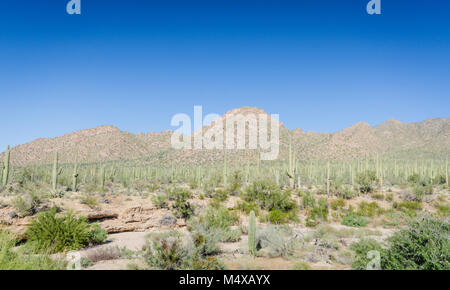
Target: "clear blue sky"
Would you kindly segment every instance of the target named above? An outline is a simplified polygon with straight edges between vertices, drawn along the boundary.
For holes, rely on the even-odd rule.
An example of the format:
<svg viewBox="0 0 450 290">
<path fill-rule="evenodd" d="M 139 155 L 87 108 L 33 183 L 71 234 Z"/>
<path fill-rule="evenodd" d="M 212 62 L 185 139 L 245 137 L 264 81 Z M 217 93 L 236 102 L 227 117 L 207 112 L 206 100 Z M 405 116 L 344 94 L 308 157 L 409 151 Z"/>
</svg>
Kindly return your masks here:
<svg viewBox="0 0 450 290">
<path fill-rule="evenodd" d="M 221 113 L 245 105 L 260 107 L 271 113 L 279 113 L 281 121 L 289 128 L 301 128 L 305 130 L 335 132 L 361 120 L 375 125 L 392 117 L 407 122 L 420 121 L 432 117 L 450 117 L 450 1 L 404 1 L 382 0 L 382 15 L 369 16 L 364 9 L 368 0 L 327 1 L 241 0 L 150 0 L 146 1 L 82 0 L 82 16 L 66 15 L 65 7 L 68 0 L 2 0 L 0 6 L 0 148 L 25 143 L 39 137 L 53 137 L 76 130 L 110 124 L 135 133 L 170 129 L 170 119 L 176 113 L 192 113 L 194 105 L 202 105 L 207 113 Z"/>
</svg>

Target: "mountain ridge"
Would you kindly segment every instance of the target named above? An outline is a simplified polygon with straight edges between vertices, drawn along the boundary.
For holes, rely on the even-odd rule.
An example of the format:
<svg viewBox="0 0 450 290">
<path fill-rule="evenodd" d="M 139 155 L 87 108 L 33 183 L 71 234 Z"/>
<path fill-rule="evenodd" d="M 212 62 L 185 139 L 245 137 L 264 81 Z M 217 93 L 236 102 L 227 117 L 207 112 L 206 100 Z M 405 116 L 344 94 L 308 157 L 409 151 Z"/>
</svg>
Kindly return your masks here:
<svg viewBox="0 0 450 290">
<path fill-rule="evenodd" d="M 299 128 L 288 130 L 280 121 L 280 154 L 279 159 L 285 159 L 288 153 L 289 141 L 289 134 L 293 137 L 294 148 L 299 159 L 348 159 L 361 158 L 377 154 L 395 157 L 407 156 L 417 158 L 431 157 L 436 158 L 445 158 L 450 152 L 450 118 L 430 118 L 420 122 L 406 123 L 394 119 L 390 119 L 376 126 L 372 126 L 365 122 L 358 122 L 335 133 L 326 133 L 306 132 Z M 52 138 L 39 138 L 27 143 L 13 147 L 11 151 L 11 164 L 19 166 L 51 163 L 55 152 L 59 152 L 61 163 L 72 163 L 77 162 L 84 163 L 139 159 L 145 159 L 149 162 L 169 162 L 204 163 L 222 160 L 223 156 L 220 150 L 176 150 L 172 148 L 170 141 L 173 131 L 139 133 L 135 134 L 121 130 L 117 127 L 112 125 L 103 125 L 89 129 L 84 129 Z M 231 110 L 224 114 L 221 119 L 225 118 L 229 115 L 268 114 L 262 109 L 251 107 L 244 107 Z M 240 161 L 255 160 L 255 150 L 245 150 L 240 151 L 231 150 L 230 154 L 235 156 L 233 160 Z"/>
</svg>

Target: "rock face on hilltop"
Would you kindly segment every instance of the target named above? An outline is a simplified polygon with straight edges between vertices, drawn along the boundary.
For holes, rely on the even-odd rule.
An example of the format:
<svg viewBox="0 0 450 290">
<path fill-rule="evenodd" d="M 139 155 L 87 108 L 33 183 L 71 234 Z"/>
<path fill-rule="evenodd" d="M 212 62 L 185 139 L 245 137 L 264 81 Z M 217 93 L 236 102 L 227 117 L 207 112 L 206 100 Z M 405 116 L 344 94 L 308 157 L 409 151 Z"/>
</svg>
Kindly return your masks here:
<svg viewBox="0 0 450 290">
<path fill-rule="evenodd" d="M 445 158 L 450 152 L 450 119 L 445 117 L 440 119 L 430 119 L 416 123 L 405 123 L 392 119 L 373 127 L 366 123 L 360 122 L 333 134 L 323 133 L 305 132 L 301 129 L 289 130 L 280 123 L 280 159 L 286 159 L 288 150 L 289 134 L 293 137 L 294 148 L 298 157 L 305 160 L 312 159 L 344 159 L 361 158 L 378 154 L 402 158 L 409 157 L 422 158 L 426 157 Z M 122 131 L 112 126 L 103 126 L 92 129 L 82 130 L 55 138 L 37 139 L 29 143 L 11 148 L 11 161 L 13 165 L 51 164 L 55 151 L 59 152 L 61 163 L 86 162 L 97 162 L 138 159 L 143 159 L 151 163 L 193 163 L 197 164 L 212 163 L 223 159 L 223 152 L 219 150 L 176 150 L 171 147 L 172 130 L 159 133 L 135 134 Z M 229 152 L 234 161 L 241 161 L 256 160 L 257 150 L 241 150 Z M 250 107 L 243 107 L 228 112 L 220 119 L 225 120 L 230 115 L 267 114 L 264 110 Z"/>
</svg>

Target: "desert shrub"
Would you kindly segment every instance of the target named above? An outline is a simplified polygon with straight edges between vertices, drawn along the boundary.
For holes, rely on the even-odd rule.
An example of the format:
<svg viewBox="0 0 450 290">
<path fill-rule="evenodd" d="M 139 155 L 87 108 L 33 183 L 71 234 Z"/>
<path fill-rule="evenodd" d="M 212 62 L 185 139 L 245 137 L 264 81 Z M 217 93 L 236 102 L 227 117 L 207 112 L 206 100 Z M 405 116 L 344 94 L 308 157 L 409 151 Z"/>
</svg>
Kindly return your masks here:
<svg viewBox="0 0 450 290">
<path fill-rule="evenodd" d="M 379 207 L 378 203 L 376 202 L 372 202 L 370 203 L 363 201 L 359 204 L 358 212 L 361 216 L 369 217 L 373 217 L 375 216 L 383 213 L 383 209 Z"/>
<path fill-rule="evenodd" d="M 167 208 L 168 205 L 166 199 L 167 201 L 167 196 L 164 194 L 156 194 L 151 197 L 152 204 L 158 208 Z"/>
<path fill-rule="evenodd" d="M 441 174 L 441 175 L 436 176 L 433 181 L 434 184 L 441 185 L 446 184 L 446 176 Z"/>
<path fill-rule="evenodd" d="M 94 195 L 90 194 L 85 194 L 80 197 L 80 203 L 89 206 L 91 208 L 98 206 L 98 201 L 96 197 Z"/>
<path fill-rule="evenodd" d="M 144 257 L 147 263 L 151 268 L 163 270 L 180 270 L 185 268 L 188 257 L 188 252 L 183 245 L 182 241 L 179 235 L 173 232 L 167 233 L 152 236 L 151 243 L 147 244 L 146 249 L 144 253 Z"/>
<path fill-rule="evenodd" d="M 267 219 L 270 223 L 275 224 L 283 224 L 288 223 L 291 218 L 292 220 L 291 213 L 289 212 L 287 213 L 280 210 L 277 210 L 275 209 L 270 211 L 267 217 Z"/>
<path fill-rule="evenodd" d="M 337 210 L 341 210 L 345 207 L 345 203 L 346 204 L 344 199 L 335 199 L 330 202 L 330 205 L 331 209 L 337 211 Z"/>
<path fill-rule="evenodd" d="M 169 199 L 169 200 L 174 201 L 181 200 L 185 201 L 191 198 L 193 193 L 186 189 L 178 187 L 173 187 L 175 188 L 168 189 L 167 192 L 166 192 Z"/>
<path fill-rule="evenodd" d="M 239 221 L 239 217 L 236 213 L 232 212 L 223 206 L 216 207 L 211 207 L 207 209 L 204 213 L 197 217 L 189 221 L 189 226 L 193 233 L 203 235 L 205 239 L 209 239 L 213 241 L 222 242 L 234 242 L 240 239 L 241 235 L 241 231 L 237 230 L 232 230 L 231 226 L 235 225 Z"/>
<path fill-rule="evenodd" d="M 349 200 L 357 196 L 359 194 L 353 190 L 352 189 L 351 187 L 345 186 L 347 187 L 343 187 L 343 189 L 335 195 L 340 198 L 342 198 L 348 200 Z"/>
<path fill-rule="evenodd" d="M 391 193 L 389 193 L 385 195 L 385 200 L 389 202 L 392 202 L 394 198 L 394 195 Z"/>
<path fill-rule="evenodd" d="M 231 184 L 229 187 L 228 191 L 229 193 L 234 195 L 238 193 L 242 185 L 242 179 L 241 174 L 239 171 L 235 171 L 232 176 Z"/>
<path fill-rule="evenodd" d="M 396 227 L 398 226 L 407 224 L 410 218 L 408 215 L 401 211 L 389 210 L 384 215 L 382 219 L 382 222 L 383 226 L 390 227 Z"/>
<path fill-rule="evenodd" d="M 195 256 L 190 263 L 189 271 L 190 270 L 226 270 L 226 266 L 215 257 L 213 257 L 209 256 L 204 258 L 200 258 L 197 256 Z"/>
<path fill-rule="evenodd" d="M 435 203 L 434 205 L 437 210 L 437 214 L 440 216 L 445 218 L 449 216 L 450 214 L 450 212 L 449 205 L 444 203 Z"/>
<path fill-rule="evenodd" d="M 403 201 L 401 202 L 394 202 L 393 204 L 393 208 L 401 211 L 406 213 L 411 216 L 417 215 L 416 214 L 416 210 L 417 211 L 422 209 L 422 205 L 420 202 L 414 201 Z"/>
<path fill-rule="evenodd" d="M 377 180 L 375 171 L 367 171 L 362 173 L 357 176 L 357 182 L 359 186 L 359 189 L 361 193 L 368 193 L 372 192 L 374 188 L 374 184 L 375 184 Z"/>
<path fill-rule="evenodd" d="M 292 269 L 293 270 L 312 270 L 311 266 L 307 263 L 303 261 L 302 261 L 295 263 Z"/>
<path fill-rule="evenodd" d="M 310 224 L 311 226 L 314 222 L 312 221 L 327 221 L 328 219 L 329 210 L 328 206 L 328 202 L 326 198 L 320 198 L 317 204 L 318 205 L 313 207 L 308 216 Z"/>
<path fill-rule="evenodd" d="M 419 174 L 415 173 L 413 174 L 411 174 L 408 178 L 408 182 L 415 184 L 418 184 L 420 180 L 420 178 Z"/>
<path fill-rule="evenodd" d="M 172 210 L 175 215 L 179 218 L 189 219 L 194 213 L 194 206 L 190 204 L 187 200 L 191 198 L 192 194 L 191 192 L 180 188 L 176 188 L 169 192 L 169 199 L 173 200 Z"/>
<path fill-rule="evenodd" d="M 355 251 L 356 256 L 352 267 L 355 269 L 365 269 L 369 261 L 367 257 L 367 253 L 372 250 L 380 251 L 381 265 L 382 270 L 450 270 L 450 240 L 449 242 L 450 227 L 449 222 L 427 216 L 425 216 L 410 223 L 409 227 L 396 232 L 388 241 L 387 247 L 384 248 L 379 244 L 373 240 L 368 240 L 364 239 L 357 243 L 351 245 L 352 250 Z"/>
<path fill-rule="evenodd" d="M 261 181 L 255 181 L 252 186 L 248 187 L 246 191 L 243 195 L 243 199 L 248 202 L 257 202 L 259 206 L 263 209 L 270 211 L 274 209 L 280 210 L 286 212 L 293 210 L 296 208 L 295 202 L 291 199 L 291 195 L 290 191 L 282 191 L 276 183 L 266 180 Z"/>
<path fill-rule="evenodd" d="M 26 234 L 29 243 L 32 243 L 33 247 L 40 251 L 48 251 L 52 253 L 62 252 L 68 250 L 78 250 L 91 244 L 96 244 L 104 242 L 106 239 L 106 233 L 98 227 L 98 225 L 91 226 L 84 217 L 77 218 L 71 213 L 67 213 L 58 217 L 56 208 L 42 213 L 32 222 Z"/>
<path fill-rule="evenodd" d="M 313 208 L 315 205 L 316 201 L 314 197 L 310 192 L 306 192 L 304 196 L 302 198 L 302 206 L 304 209 Z"/>
<path fill-rule="evenodd" d="M 352 264 L 352 268 L 358 270 L 367 270 L 367 266 L 371 261 L 373 259 L 367 256 L 370 251 L 377 251 L 381 254 L 383 250 L 382 246 L 376 240 L 368 238 L 364 238 L 359 241 L 351 244 L 350 247 L 351 250 L 354 251 L 355 256 Z"/>
<path fill-rule="evenodd" d="M 342 221 L 342 225 L 344 225 L 352 227 L 364 227 L 366 226 L 368 222 L 367 219 L 360 215 L 355 213 L 350 213 L 345 216 Z"/>
<path fill-rule="evenodd" d="M 292 256 L 299 245 L 299 242 L 294 237 L 290 228 L 282 226 L 269 226 L 257 232 L 256 239 L 256 249 L 259 251 L 263 250 L 268 256 L 273 257 L 288 257 Z"/>
<path fill-rule="evenodd" d="M 425 195 L 429 195 L 433 193 L 433 189 L 432 186 L 417 186 L 413 189 L 413 193 L 416 201 L 422 202 Z"/>
<path fill-rule="evenodd" d="M 374 193 L 373 195 L 372 193 L 372 198 L 379 200 L 384 200 L 385 196 L 383 194 L 379 193 Z"/>
<path fill-rule="evenodd" d="M 249 215 L 251 211 L 254 211 L 256 216 L 258 216 L 260 211 L 260 209 L 257 203 L 256 202 L 238 201 L 236 208 L 236 209 L 241 211 L 248 215 Z"/>
<path fill-rule="evenodd" d="M 404 229 L 397 232 L 389 239 L 389 247 L 384 256 L 385 257 L 382 261 L 382 268 L 388 270 L 450 270 L 450 242 L 449 238 L 450 232 L 450 225 L 448 221 L 444 221 L 426 216 L 413 221 L 410 225 L 408 229 Z"/>
<path fill-rule="evenodd" d="M 226 190 L 218 189 L 213 196 L 213 198 L 219 200 L 221 202 L 223 202 L 227 200 L 228 198 L 228 192 Z"/>
<path fill-rule="evenodd" d="M 22 246 L 19 249 L 15 248 L 18 240 L 15 236 L 6 230 L 2 230 L 0 233 L 0 270 L 63 270 L 66 264 L 62 261 L 52 259 L 49 255 L 45 254 L 37 255 Z"/>
<path fill-rule="evenodd" d="M 156 234 L 150 236 L 151 241 L 146 244 L 144 251 L 144 256 L 145 260 L 150 267 L 154 269 L 167 270 L 222 270 L 226 268 L 218 259 L 209 255 L 212 253 L 217 253 L 211 249 L 208 241 L 200 235 L 194 236 L 194 247 L 183 244 L 180 234 L 173 231 L 172 232 Z"/>
<path fill-rule="evenodd" d="M 16 197 L 13 201 L 13 205 L 16 209 L 18 211 L 19 215 L 23 217 L 31 215 L 34 215 L 36 211 L 36 208 L 40 205 L 41 201 L 37 194 L 31 193 L 27 193 L 23 195 L 18 197 Z"/>
<path fill-rule="evenodd" d="M 210 233 L 203 233 L 197 232 L 193 234 L 193 239 L 194 245 L 197 250 L 199 255 L 206 257 L 207 256 L 215 255 L 220 253 L 220 248 L 218 244 L 220 242 L 220 238 L 219 234 L 208 232 Z"/>
<path fill-rule="evenodd" d="M 91 225 L 89 241 L 90 244 L 96 245 L 104 243 L 107 239 L 108 235 L 106 231 L 102 229 L 98 223 L 95 223 Z"/>
<path fill-rule="evenodd" d="M 105 247 L 107 248 L 94 249 L 89 251 L 86 258 L 92 263 L 96 263 L 100 261 L 116 260 L 122 257 L 122 250 L 118 247 Z"/>
</svg>

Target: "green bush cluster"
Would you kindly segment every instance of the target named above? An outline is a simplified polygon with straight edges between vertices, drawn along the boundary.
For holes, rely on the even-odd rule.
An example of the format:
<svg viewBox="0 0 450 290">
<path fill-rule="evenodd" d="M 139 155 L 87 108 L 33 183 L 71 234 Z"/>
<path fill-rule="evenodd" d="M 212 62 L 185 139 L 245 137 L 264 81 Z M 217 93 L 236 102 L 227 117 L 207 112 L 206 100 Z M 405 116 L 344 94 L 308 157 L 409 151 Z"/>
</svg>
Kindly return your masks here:
<svg viewBox="0 0 450 290">
<path fill-rule="evenodd" d="M 242 197 L 248 204 L 255 203 L 262 209 L 269 211 L 269 213 L 266 218 L 271 222 L 275 224 L 286 223 L 290 220 L 296 220 L 297 204 L 291 199 L 291 192 L 287 190 L 285 191 L 281 190 L 277 184 L 273 182 L 263 180 L 265 181 L 257 181 L 253 183 L 253 185 L 247 188 Z M 253 209 L 247 208 L 247 210 L 255 210 Z"/>
<path fill-rule="evenodd" d="M 38 215 L 29 228 L 26 233 L 27 241 L 32 244 L 35 249 L 45 252 L 56 253 L 73 250 L 78 250 L 89 245 L 103 243 L 106 239 L 107 235 L 105 231 L 100 229 L 99 225 L 90 225 L 85 217 L 77 217 L 71 213 L 67 213 L 59 216 L 56 208 L 55 208 Z"/>
<path fill-rule="evenodd" d="M 344 217 L 342 221 L 342 225 L 344 225 L 352 227 L 364 227 L 366 226 L 368 222 L 367 219 L 360 215 L 356 213 L 349 213 Z"/>
<path fill-rule="evenodd" d="M 359 186 L 359 189 L 361 193 L 368 193 L 372 192 L 374 188 L 374 184 L 375 184 L 377 180 L 375 171 L 367 171 L 362 173 L 357 176 L 357 182 Z"/>
<path fill-rule="evenodd" d="M 6 230 L 2 230 L 0 233 L 0 270 L 62 270 L 65 266 L 65 262 L 51 258 L 48 254 L 42 254 L 36 255 L 32 249 L 25 247 L 15 248 L 18 240 L 15 236 Z"/>
<path fill-rule="evenodd" d="M 277 184 L 270 181 L 264 180 L 262 181 L 255 181 L 252 186 L 248 187 L 243 195 L 243 199 L 248 202 L 256 201 L 262 209 L 270 211 L 274 209 L 279 210 L 286 212 L 292 210 L 296 207 L 295 203 L 291 198 L 291 192 L 281 190 Z"/>
<path fill-rule="evenodd" d="M 216 257 L 212 256 L 210 251 L 206 251 L 204 247 L 205 242 L 201 236 L 194 237 L 194 246 L 193 248 L 183 244 L 182 238 L 179 233 L 173 231 L 167 233 L 155 234 L 150 237 L 151 241 L 146 244 L 144 251 L 144 257 L 147 263 L 152 269 L 165 270 L 224 270 L 225 267 Z"/>
<path fill-rule="evenodd" d="M 369 259 L 366 254 L 372 250 L 379 251 L 381 260 L 380 265 L 383 270 L 450 270 L 450 242 L 449 238 L 450 232 L 450 226 L 449 222 L 427 216 L 412 221 L 407 229 L 403 229 L 395 233 L 388 241 L 387 247 L 382 247 L 377 241 L 364 239 L 357 243 L 352 244 L 351 247 L 355 254 L 355 258 L 352 267 L 355 269 L 366 269 Z"/>
</svg>

